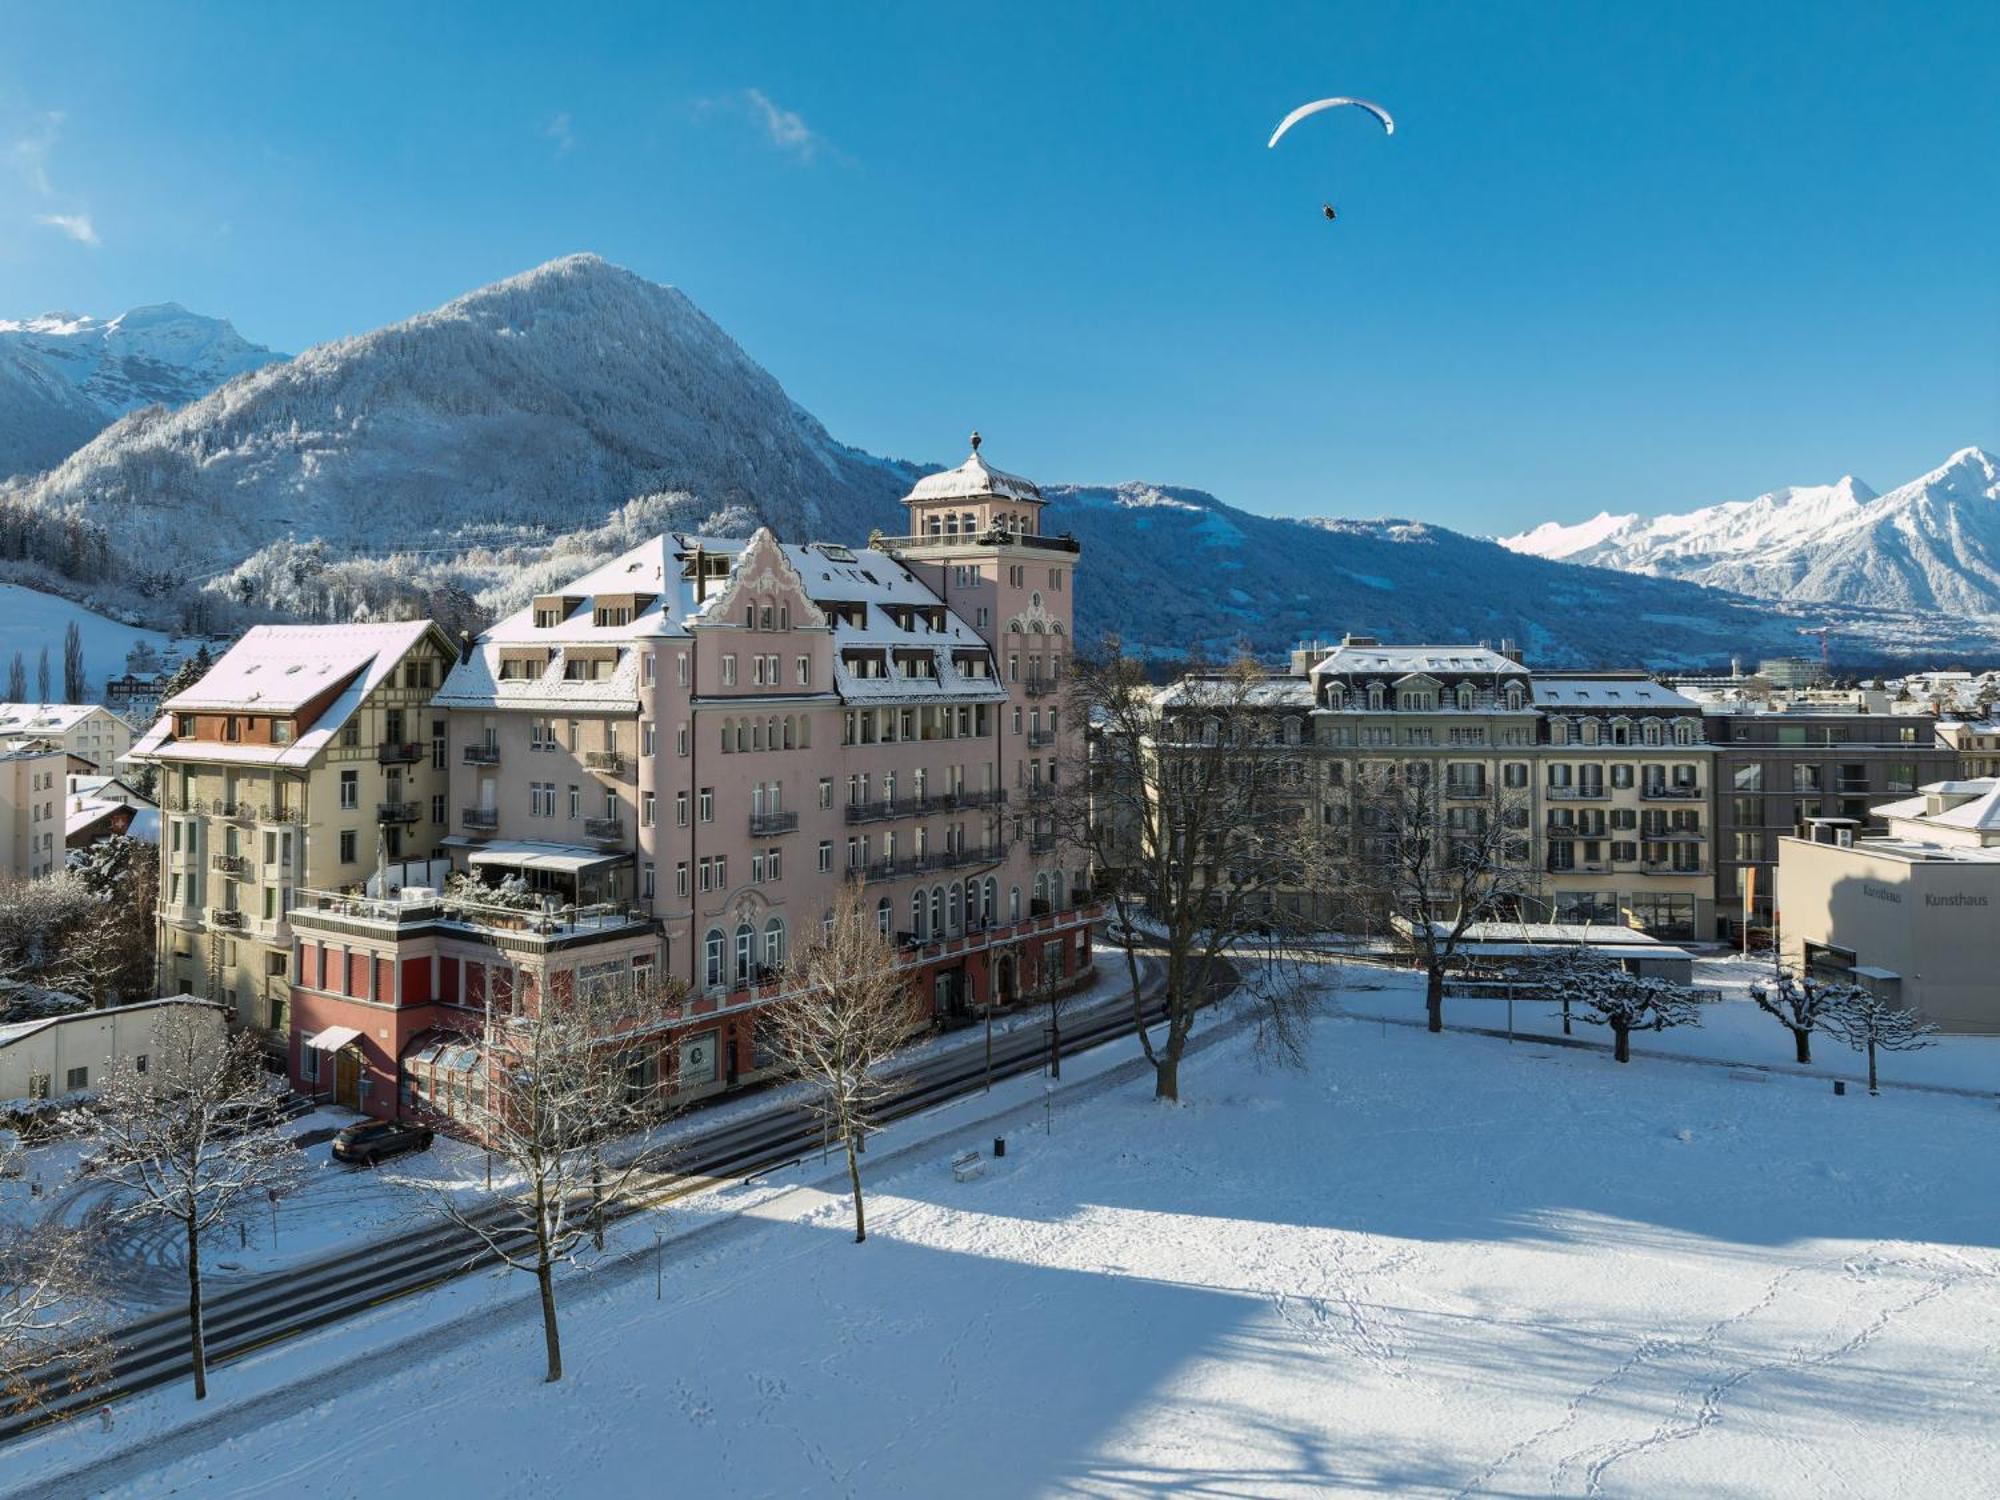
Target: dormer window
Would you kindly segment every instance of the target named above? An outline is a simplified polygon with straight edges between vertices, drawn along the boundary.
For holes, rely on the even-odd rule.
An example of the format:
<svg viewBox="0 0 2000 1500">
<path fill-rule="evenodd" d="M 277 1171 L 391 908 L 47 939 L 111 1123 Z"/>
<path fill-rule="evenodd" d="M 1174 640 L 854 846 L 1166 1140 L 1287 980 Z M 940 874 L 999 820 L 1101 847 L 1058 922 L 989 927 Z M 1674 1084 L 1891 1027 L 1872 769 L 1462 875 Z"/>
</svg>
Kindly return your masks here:
<svg viewBox="0 0 2000 1500">
<path fill-rule="evenodd" d="M 1521 687 L 1517 684 L 1509 684 L 1505 692 L 1505 705 L 1509 712 L 1519 712 L 1523 706 L 1523 697 Z"/>
<path fill-rule="evenodd" d="M 1385 701 L 1385 695 L 1383 687 L 1377 683 L 1367 688 L 1368 708 L 1373 711 L 1379 711 L 1383 709 Z"/>
<path fill-rule="evenodd" d="M 1463 711 L 1470 711 L 1475 705 L 1475 692 L 1470 684 L 1461 683 L 1457 690 L 1457 707 Z"/>
</svg>

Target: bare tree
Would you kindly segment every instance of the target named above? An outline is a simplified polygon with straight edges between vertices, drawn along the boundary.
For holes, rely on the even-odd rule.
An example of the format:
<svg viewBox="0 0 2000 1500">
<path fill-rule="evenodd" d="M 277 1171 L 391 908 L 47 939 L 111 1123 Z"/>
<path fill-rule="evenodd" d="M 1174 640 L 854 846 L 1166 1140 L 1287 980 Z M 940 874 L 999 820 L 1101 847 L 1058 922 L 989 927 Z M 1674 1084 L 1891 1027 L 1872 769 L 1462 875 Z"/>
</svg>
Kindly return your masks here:
<svg viewBox="0 0 2000 1500">
<path fill-rule="evenodd" d="M 490 1027 L 475 1086 L 455 1117 L 510 1169 L 511 1187 L 496 1206 L 479 1203 L 465 1182 L 439 1184 L 434 1197 L 445 1218 L 469 1233 L 511 1269 L 534 1275 L 542 1311 L 547 1383 L 561 1380 L 563 1367 L 554 1279 L 557 1266 L 576 1263 L 586 1239 L 601 1247 L 605 1214 L 639 1178 L 663 1165 L 665 1150 L 636 1133 L 657 1122 L 668 1098 L 660 1086 L 645 1082 L 644 1049 L 657 1048 L 666 996 L 650 989 L 587 983 L 573 992 L 545 991 L 519 1015 L 497 1020 Z"/>
<path fill-rule="evenodd" d="M 1640 1029 L 1663 1030 L 1669 1027 L 1701 1024 L 1700 1002 L 1689 989 L 1655 978 L 1636 975 L 1615 959 L 1580 946 L 1565 951 L 1542 971 L 1548 998 L 1562 1000 L 1584 1023 L 1609 1026 L 1614 1036 L 1614 1059 L 1621 1064 L 1630 1062 L 1630 1033 Z"/>
<path fill-rule="evenodd" d="M 1849 986 L 1828 983 L 1809 976 L 1795 976 L 1790 970 L 1780 970 L 1773 989 L 1757 983 L 1750 985 L 1749 995 L 1758 1007 L 1775 1018 L 1792 1033 L 1795 1042 L 1796 1062 L 1811 1064 L 1810 1040 L 1814 1031 L 1827 1029 L 1826 1019 L 1837 992 Z"/>
<path fill-rule="evenodd" d="M 1938 1028 L 1913 1011 L 1858 985 L 1830 985 L 1821 1027 L 1853 1048 L 1866 1053 L 1869 1094 L 1878 1096 L 1877 1050 L 1896 1052 L 1919 1050 L 1933 1045 Z"/>
<path fill-rule="evenodd" d="M 52 1217 L 33 1220 L 0 1217 L 0 1408 L 16 1412 L 36 1408 L 53 1396 L 87 1389 L 103 1378 L 110 1347 L 100 1328 L 106 1302 L 91 1269 L 86 1232 Z M 21 1178 L 25 1172 L 24 1154 L 13 1137 L 0 1134 L 0 1183 Z"/>
<path fill-rule="evenodd" d="M 283 1083 L 264 1069 L 259 1045 L 252 1035 L 227 1036 L 219 1009 L 191 1001 L 164 1008 L 153 1030 L 150 1051 L 115 1063 L 86 1122 L 101 1140 L 97 1170 L 125 1191 L 113 1214 L 122 1223 L 166 1222 L 180 1229 L 185 1245 L 190 1346 L 196 1400 L 207 1395 L 201 1271 L 201 1236 L 296 1182 L 301 1160 L 291 1141 L 270 1126 L 272 1114 L 286 1095 Z"/>
<path fill-rule="evenodd" d="M 1325 884 L 1324 847 L 1306 821 L 1308 748 L 1282 728 L 1287 717 L 1303 726 L 1309 705 L 1288 716 L 1290 686 L 1246 658 L 1216 672 L 1195 661 L 1181 680 L 1162 690 L 1149 681 L 1144 665 L 1111 640 L 1099 653 L 1077 653 L 1070 672 L 1071 714 L 1089 724 L 1083 761 L 1062 779 L 1056 814 L 1065 840 L 1088 851 L 1113 911 L 1107 939 L 1124 953 L 1140 1043 L 1154 1069 L 1156 1097 L 1178 1099 L 1178 1071 L 1197 1012 L 1210 999 L 1223 952 L 1250 937 L 1275 930 L 1303 932 L 1314 921 L 1310 895 Z M 1140 952 L 1156 946 L 1163 951 L 1165 1017 L 1157 1041 L 1140 993 Z"/>
<path fill-rule="evenodd" d="M 1531 864 L 1527 797 L 1490 783 L 1468 786 L 1436 784 L 1427 761 L 1412 761 L 1401 767 L 1387 761 L 1365 765 L 1353 789 L 1353 845 L 1341 871 L 1349 906 L 1402 918 L 1402 930 L 1425 977 L 1428 1030 L 1442 1031 L 1445 983 L 1469 931 L 1477 924 L 1514 915 L 1537 888 Z"/>
<path fill-rule="evenodd" d="M 891 939 L 881 931 L 858 882 L 842 884 L 829 920 L 797 941 L 785 977 L 786 993 L 757 1018 L 781 1070 L 808 1085 L 808 1106 L 844 1148 L 853 1195 L 856 1244 L 866 1240 L 866 1223 L 859 1160 L 863 1134 L 893 1086 L 883 1073 L 883 1063 L 922 1021 L 908 973 L 899 969 Z"/>
<path fill-rule="evenodd" d="M 72 619 L 66 627 L 63 650 L 64 701 L 70 704 L 80 704 L 86 701 L 88 694 L 82 638 L 78 623 Z"/>
</svg>

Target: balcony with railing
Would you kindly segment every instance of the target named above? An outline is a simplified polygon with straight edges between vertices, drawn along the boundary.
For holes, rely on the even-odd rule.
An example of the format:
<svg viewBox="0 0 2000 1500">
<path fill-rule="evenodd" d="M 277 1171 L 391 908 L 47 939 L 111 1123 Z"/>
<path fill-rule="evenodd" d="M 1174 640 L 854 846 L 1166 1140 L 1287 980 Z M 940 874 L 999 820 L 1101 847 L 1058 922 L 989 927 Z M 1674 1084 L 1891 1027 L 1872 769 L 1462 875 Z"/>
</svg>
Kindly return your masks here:
<svg viewBox="0 0 2000 1500">
<path fill-rule="evenodd" d="M 754 812 L 749 815 L 749 833 L 752 838 L 782 835 L 795 832 L 799 826 L 799 814 L 795 811 L 774 811 L 760 813 Z"/>
<path fill-rule="evenodd" d="M 210 864 L 212 868 L 222 873 L 240 876 L 248 872 L 249 860 L 242 854 L 216 853 L 211 855 Z"/>
<path fill-rule="evenodd" d="M 224 929 L 239 930 L 245 926 L 246 916 L 241 910 L 216 908 L 210 910 L 208 919 L 211 926 Z"/>
<path fill-rule="evenodd" d="M 482 743 L 464 745 L 462 756 L 463 764 L 470 766 L 497 766 L 500 762 L 500 749 L 497 743 Z"/>
<path fill-rule="evenodd" d="M 846 822 L 850 824 L 863 823 L 902 817 L 919 816 L 1000 806 L 1008 801 L 1007 789 L 951 791 L 933 795 L 844 804 Z"/>
<path fill-rule="evenodd" d="M 1052 853 L 1057 845 L 1057 836 L 1052 833 L 1035 833 L 1030 835 L 1028 842 L 1030 853 L 1038 855 Z"/>
<path fill-rule="evenodd" d="M 377 764 L 386 765 L 414 764 L 423 759 L 426 753 L 425 746 L 419 742 L 383 742 L 377 745 Z"/>
<path fill-rule="evenodd" d="M 624 834 L 624 824 L 621 817 L 596 817 L 584 819 L 584 832 L 587 837 L 601 843 L 622 841 Z"/>
<path fill-rule="evenodd" d="M 648 912 L 618 903 L 561 905 L 552 896 L 533 906 L 502 905 L 462 900 L 434 892 L 413 900 L 408 891 L 386 900 L 357 893 L 303 889 L 296 893 L 289 916 L 290 923 L 303 930 L 384 936 L 442 924 L 478 930 L 482 935 L 507 941 L 570 943 L 580 937 L 625 935 L 635 928 L 654 925 Z"/>
<path fill-rule="evenodd" d="M 1550 786 L 1545 788 L 1545 798 L 1555 801 L 1591 801 L 1612 800 L 1612 790 L 1606 786 L 1597 784 L 1586 786 Z"/>
<path fill-rule="evenodd" d="M 469 807 L 463 809 L 461 814 L 464 827 L 470 831 L 492 831 L 497 830 L 499 819 L 498 809 L 494 807 Z"/>
<path fill-rule="evenodd" d="M 1649 860 L 1641 862 L 1640 867 L 1642 874 L 1658 876 L 1696 876 L 1706 874 L 1706 868 L 1700 865 L 1684 865 L 1666 861 Z"/>
<path fill-rule="evenodd" d="M 1443 794 L 1447 800 L 1484 800 L 1488 795 L 1488 785 L 1484 781 L 1470 782 L 1447 780 L 1444 785 Z"/>
<path fill-rule="evenodd" d="M 627 777 L 631 771 L 631 760 L 621 752 L 615 751 L 590 751 L 583 754 L 583 762 L 586 769 L 594 773 L 621 779 Z"/>
<path fill-rule="evenodd" d="M 1705 794 L 1700 786 L 1658 783 L 1647 783 L 1642 786 L 1640 794 L 1643 800 L 1694 800 L 1702 798 Z"/>
<path fill-rule="evenodd" d="M 999 862 L 1005 857 L 1007 846 L 1003 840 L 994 843 L 870 861 L 858 871 L 870 880 L 889 880 Z"/>
<path fill-rule="evenodd" d="M 1056 740 L 1056 730 L 1030 730 L 1027 735 L 1027 745 L 1029 749 L 1040 749 L 1049 747 L 1054 745 Z"/>
<path fill-rule="evenodd" d="M 422 816 L 421 804 L 414 801 L 382 801 L 377 804 L 377 822 L 392 824 L 407 824 L 419 821 Z"/>
<path fill-rule="evenodd" d="M 1042 698 L 1058 692 L 1058 684 L 1055 679 L 1031 676 L 1023 681 L 1020 685 L 1025 696 L 1032 698 Z"/>
</svg>

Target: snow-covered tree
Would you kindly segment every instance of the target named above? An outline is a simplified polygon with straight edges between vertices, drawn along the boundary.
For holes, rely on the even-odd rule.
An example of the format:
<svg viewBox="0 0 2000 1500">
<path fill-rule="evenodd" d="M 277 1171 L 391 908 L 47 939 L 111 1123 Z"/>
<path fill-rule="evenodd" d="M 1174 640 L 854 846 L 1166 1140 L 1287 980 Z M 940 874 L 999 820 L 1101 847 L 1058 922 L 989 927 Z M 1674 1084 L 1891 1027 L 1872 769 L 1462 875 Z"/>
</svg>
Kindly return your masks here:
<svg viewBox="0 0 2000 1500">
<path fill-rule="evenodd" d="M 91 1387 L 102 1377 L 110 1348 L 98 1328 L 106 1300 L 91 1267 L 87 1231 L 49 1215 L 0 1214 L 0 1409 L 29 1410 L 58 1395 Z M 25 1154 L 14 1136 L 0 1131 L 0 1185 L 21 1180 L 26 1174 Z"/>
<path fill-rule="evenodd" d="M 1066 713 L 1090 726 L 1085 747 L 1063 770 L 1053 804 L 1062 840 L 1088 852 L 1112 911 L 1106 939 L 1123 952 L 1141 1049 L 1154 1070 L 1156 1097 L 1178 1099 L 1178 1071 L 1196 1016 L 1213 997 L 1228 949 L 1272 932 L 1301 937 L 1321 918 L 1311 898 L 1329 882 L 1326 850 L 1307 818 L 1307 749 L 1284 734 L 1266 673 L 1247 658 L 1218 670 L 1193 659 L 1182 679 L 1162 690 L 1151 679 L 1145 663 L 1111 639 L 1101 649 L 1072 655 Z M 1155 947 L 1162 952 L 1164 1019 L 1152 1024 L 1140 993 L 1140 952 Z M 1261 1004 L 1293 1004 L 1294 990 L 1263 994 Z M 1281 1034 L 1298 1038 L 1301 1029 L 1287 1024 Z"/>
<path fill-rule="evenodd" d="M 1919 1050 L 1933 1045 L 1938 1028 L 1914 1011 L 1858 985 L 1839 985 L 1830 996 L 1820 1022 L 1821 1028 L 1867 1056 L 1869 1094 L 1879 1094 L 1877 1051 L 1901 1052 Z"/>
<path fill-rule="evenodd" d="M 799 936 L 787 967 L 782 998 L 760 1013 L 757 1022 L 782 1072 L 806 1083 L 808 1106 L 845 1150 L 854 1201 L 856 1243 L 866 1240 L 866 1226 L 859 1158 L 863 1133 L 892 1088 L 882 1066 L 921 1021 L 909 974 L 898 967 L 893 941 L 881 931 L 859 883 L 843 884 L 827 921 Z"/>
<path fill-rule="evenodd" d="M 51 670 L 51 661 L 48 648 L 45 644 L 40 649 L 37 662 L 36 677 L 37 701 L 44 704 L 53 702 Z"/>
<path fill-rule="evenodd" d="M 207 1378 L 201 1273 L 201 1237 L 296 1182 L 302 1159 L 290 1139 L 269 1126 L 268 1118 L 287 1093 L 284 1084 L 265 1069 L 257 1039 L 246 1033 L 230 1039 L 217 1008 L 190 1002 L 163 1008 L 152 1032 L 149 1051 L 116 1062 L 99 1090 L 96 1105 L 79 1123 L 99 1138 L 98 1173 L 124 1190 L 112 1213 L 127 1223 L 164 1223 L 179 1231 L 185 1249 L 190 1349 L 196 1400 L 206 1397 Z"/>
<path fill-rule="evenodd" d="M 495 1211 L 479 1203 L 465 1182 L 439 1184 L 434 1199 L 445 1218 L 477 1239 L 509 1268 L 534 1275 L 542 1311 L 547 1383 L 562 1379 L 563 1365 L 555 1286 L 556 1269 L 579 1259 L 586 1241 L 601 1246 L 605 1213 L 637 1179 L 663 1165 L 665 1151 L 641 1138 L 620 1140 L 656 1122 L 669 1101 L 662 1089 L 644 1083 L 638 1049 L 659 1046 L 659 1016 L 679 995 L 645 985 L 588 984 L 573 990 L 546 990 L 529 1000 L 521 1013 L 492 1023 L 473 1090 L 455 1112 L 459 1123 L 484 1144 L 507 1170 L 508 1184 Z"/>
<path fill-rule="evenodd" d="M 1631 1032 L 1701 1024 L 1700 1003 L 1689 989 L 1664 980 L 1636 975 L 1614 958 L 1578 946 L 1557 956 L 1540 973 L 1547 994 L 1585 1023 L 1610 1027 L 1613 1034 L 1615 1061 L 1629 1063 Z"/>
<path fill-rule="evenodd" d="M 1399 768 L 1388 761 L 1367 766 L 1353 789 L 1353 842 L 1341 870 L 1350 908 L 1403 917 L 1414 960 L 1425 972 L 1428 1030 L 1441 1032 L 1445 981 L 1459 959 L 1468 932 L 1477 924 L 1509 916 L 1536 890 L 1537 877 L 1532 867 L 1526 794 L 1493 785 L 1472 797 L 1455 790 L 1450 798 L 1430 774 L 1428 762 L 1416 761 Z"/>
<path fill-rule="evenodd" d="M 1810 976 L 1797 976 L 1786 970 L 1779 973 L 1774 985 L 1752 984 L 1748 993 L 1759 1008 L 1776 1019 L 1793 1034 L 1797 1062 L 1808 1065 L 1811 1061 L 1810 1041 L 1814 1031 L 1826 1029 L 1825 1020 L 1839 993 L 1852 986 L 1824 981 Z"/>
</svg>

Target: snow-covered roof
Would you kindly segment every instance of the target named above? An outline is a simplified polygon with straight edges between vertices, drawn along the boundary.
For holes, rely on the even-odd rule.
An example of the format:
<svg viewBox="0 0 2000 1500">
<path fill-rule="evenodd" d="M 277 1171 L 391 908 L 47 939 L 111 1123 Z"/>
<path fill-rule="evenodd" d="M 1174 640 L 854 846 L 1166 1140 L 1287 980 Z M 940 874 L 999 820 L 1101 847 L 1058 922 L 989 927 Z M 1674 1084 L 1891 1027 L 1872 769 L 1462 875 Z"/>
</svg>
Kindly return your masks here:
<svg viewBox="0 0 2000 1500">
<path fill-rule="evenodd" d="M 1699 710 L 1699 704 L 1651 680 L 1609 677 L 1603 678 L 1532 679 L 1532 699 L 1538 707 L 1589 708 L 1668 708 L 1694 712 Z"/>
<path fill-rule="evenodd" d="M 1405 675 L 1418 672 L 1453 674 L 1526 674 L 1523 664 L 1484 646 L 1422 645 L 1391 646 L 1344 644 L 1332 649 L 1312 669 L 1314 675 L 1333 674 Z"/>
<path fill-rule="evenodd" d="M 230 711 L 283 714 L 295 711 L 364 670 L 371 689 L 433 628 L 428 621 L 407 622 L 288 626 L 264 625 L 251 628 L 197 682 L 161 705 L 167 712 Z"/>
<path fill-rule="evenodd" d="M 993 498 L 1040 503 L 1043 497 L 1038 487 L 1027 479 L 995 469 L 975 451 L 958 467 L 930 475 L 918 481 L 904 500 L 905 504 L 960 499 Z"/>
<path fill-rule="evenodd" d="M 1313 687 L 1309 680 L 1300 677 L 1274 676 L 1254 683 L 1239 685 L 1222 679 L 1208 678 L 1202 680 L 1216 685 L 1212 692 L 1197 692 L 1185 678 L 1163 687 L 1154 697 L 1155 706 L 1164 709 L 1177 707 L 1185 703 L 1213 707 L 1232 706 L 1275 709 L 1290 707 L 1311 711 L 1315 703 Z"/>
<path fill-rule="evenodd" d="M 133 748 L 128 759 L 305 767 L 340 731 L 371 691 L 388 679 L 398 664 L 436 626 L 427 621 L 313 626 L 257 626 L 248 631 L 194 686 L 165 703 L 163 714 Z M 175 739 L 173 711 L 241 711 L 282 715 L 291 713 L 343 683 L 338 694 L 307 730 L 285 745 Z"/>
<path fill-rule="evenodd" d="M 0 737 L 43 734 L 60 736 L 67 733 L 93 714 L 114 717 L 98 704 L 82 704 L 0 703 Z"/>
<path fill-rule="evenodd" d="M 795 628 L 829 628 L 834 639 L 834 688 L 850 700 L 998 701 L 1006 698 L 986 642 L 905 564 L 887 553 L 823 543 L 785 544 L 764 528 L 747 540 L 672 533 L 655 538 L 545 596 L 578 601 L 556 625 L 536 625 L 532 606 L 502 620 L 480 636 L 469 659 L 453 666 L 436 701 L 446 706 L 637 712 L 638 642 L 687 635 L 693 626 L 726 621 L 751 573 L 762 579 L 764 567 L 795 576 L 798 587 L 817 608 L 834 603 L 861 607 L 862 623 L 849 624 L 847 614 L 793 621 Z M 856 677 L 842 661 L 845 649 L 926 650 L 934 656 L 936 676 L 904 677 L 892 669 L 884 678 Z M 605 677 L 569 680 L 564 667 L 575 647 L 619 647 L 614 669 Z M 638 595 L 645 601 L 623 625 L 595 624 L 596 600 L 605 595 Z M 550 658 L 533 676 L 502 679 L 501 661 L 523 648 L 547 648 Z M 695 553 L 727 559 L 729 572 L 701 583 L 687 575 Z M 974 677 L 961 670 L 954 654 L 975 651 L 987 665 L 988 677 Z M 930 629 L 927 614 L 944 609 L 943 629 Z M 896 622 L 903 606 L 914 612 L 907 629 Z"/>
</svg>

